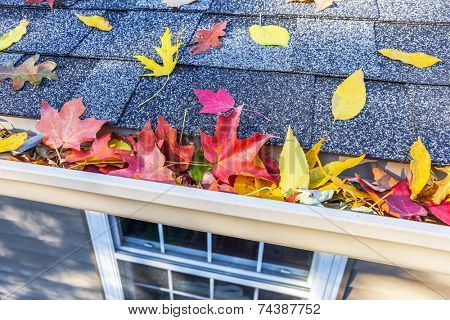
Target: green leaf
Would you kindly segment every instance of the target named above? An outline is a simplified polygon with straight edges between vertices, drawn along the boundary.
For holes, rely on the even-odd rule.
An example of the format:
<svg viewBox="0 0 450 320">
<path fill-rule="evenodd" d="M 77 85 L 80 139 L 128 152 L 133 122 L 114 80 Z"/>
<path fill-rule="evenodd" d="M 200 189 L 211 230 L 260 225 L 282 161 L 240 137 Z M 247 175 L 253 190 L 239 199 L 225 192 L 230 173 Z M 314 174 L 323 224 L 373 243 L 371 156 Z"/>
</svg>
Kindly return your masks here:
<svg viewBox="0 0 450 320">
<path fill-rule="evenodd" d="M 208 166 L 208 162 L 205 158 L 203 149 L 199 149 L 194 153 L 193 160 L 196 163 L 202 163 L 205 165 L 193 165 L 191 164 L 188 170 L 188 173 L 191 178 L 198 184 L 202 184 L 204 174 L 212 170 L 212 165 Z"/>
</svg>

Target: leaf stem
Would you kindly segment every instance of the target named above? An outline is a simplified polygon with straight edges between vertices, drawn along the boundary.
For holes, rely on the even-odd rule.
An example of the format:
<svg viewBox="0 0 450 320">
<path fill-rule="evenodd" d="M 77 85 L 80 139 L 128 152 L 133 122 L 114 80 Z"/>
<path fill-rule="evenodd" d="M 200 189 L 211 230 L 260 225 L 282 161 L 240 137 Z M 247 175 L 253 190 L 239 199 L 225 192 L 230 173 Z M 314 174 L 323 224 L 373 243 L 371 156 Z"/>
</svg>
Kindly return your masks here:
<svg viewBox="0 0 450 320">
<path fill-rule="evenodd" d="M 160 93 L 166 86 L 169 80 L 170 76 L 171 75 L 168 75 L 165 82 L 164 83 L 160 89 L 154 94 L 149 98 L 142 102 L 138 105 L 138 108 L 142 108 L 141 107 L 149 102 L 158 96 Z"/>
<path fill-rule="evenodd" d="M 188 112 L 189 108 L 185 108 L 184 110 L 184 114 L 183 119 L 181 133 L 180 131 L 179 145 L 181 145 L 183 134 L 185 126 L 186 119 L 187 115 L 187 110 Z"/>
</svg>

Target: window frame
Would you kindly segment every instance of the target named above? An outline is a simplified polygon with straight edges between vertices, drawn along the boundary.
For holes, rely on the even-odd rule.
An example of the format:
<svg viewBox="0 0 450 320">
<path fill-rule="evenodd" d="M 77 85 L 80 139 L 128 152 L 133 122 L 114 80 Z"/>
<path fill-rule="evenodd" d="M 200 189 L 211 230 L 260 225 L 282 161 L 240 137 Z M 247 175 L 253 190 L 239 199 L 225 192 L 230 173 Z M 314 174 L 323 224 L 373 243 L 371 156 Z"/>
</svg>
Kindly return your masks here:
<svg viewBox="0 0 450 320">
<path fill-rule="evenodd" d="M 199 275 L 205 274 L 206 277 L 224 281 L 228 279 L 226 275 L 211 274 L 206 271 L 190 269 L 157 261 L 166 250 L 165 245 L 160 249 L 162 253 L 134 248 L 127 246 L 125 252 L 117 236 L 119 231 L 116 223 L 111 225 L 108 214 L 91 211 L 85 211 L 88 226 L 106 299 L 111 300 L 123 300 L 125 297 L 118 266 L 117 259 L 146 265 L 159 266 L 169 271 L 169 278 L 171 271 L 179 271 L 190 274 Z M 295 280 L 296 285 L 303 284 L 308 285 L 309 291 L 304 294 L 302 298 L 311 299 L 324 299 L 331 300 L 336 299 L 343 277 L 347 261 L 347 257 L 315 252 L 308 278 L 303 281 Z M 290 295 L 298 295 L 298 290 L 287 289 L 283 292 L 271 289 L 272 285 L 262 282 L 258 285 L 243 278 L 241 284 L 249 283 L 249 286 L 257 288 L 254 293 L 256 297 L 258 289 L 274 291 Z M 262 268 L 262 257 L 260 257 L 261 248 L 258 250 L 258 269 Z M 183 257 L 169 256 L 173 261 L 182 262 Z M 260 280 L 277 277 L 264 273 Z M 247 272 L 258 279 L 257 272 L 243 271 L 244 277 Z M 207 233 L 209 247 L 212 242 L 211 233 Z M 173 299 L 174 294 L 181 294 L 170 289 L 170 298 Z M 212 256 L 207 250 L 207 261 L 211 261 Z M 219 268 L 225 273 L 227 272 L 226 265 Z M 283 283 L 288 282 L 285 278 L 278 277 Z M 147 255 L 152 256 L 152 260 L 143 258 Z M 159 225 L 161 238 L 163 226 Z M 187 250 L 196 250 L 194 249 L 183 248 Z M 205 262 L 199 262 L 201 266 Z"/>
</svg>

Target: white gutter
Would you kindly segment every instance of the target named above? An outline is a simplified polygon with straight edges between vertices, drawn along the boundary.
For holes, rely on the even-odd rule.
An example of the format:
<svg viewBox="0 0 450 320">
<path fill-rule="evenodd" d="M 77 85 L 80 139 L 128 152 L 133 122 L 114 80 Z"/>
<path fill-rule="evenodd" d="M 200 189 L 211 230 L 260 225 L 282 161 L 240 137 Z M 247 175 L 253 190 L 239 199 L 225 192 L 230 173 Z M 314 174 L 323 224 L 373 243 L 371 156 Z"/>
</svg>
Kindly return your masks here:
<svg viewBox="0 0 450 320">
<path fill-rule="evenodd" d="M 450 228 L 442 226 L 325 208 L 307 206 L 184 187 L 62 169 L 15 162 L 0 161 L 0 191 L 1 195 L 85 210 L 108 213 L 114 215 L 201 231 L 298 248 L 324 252 L 393 265 L 421 270 L 450 274 Z"/>
</svg>

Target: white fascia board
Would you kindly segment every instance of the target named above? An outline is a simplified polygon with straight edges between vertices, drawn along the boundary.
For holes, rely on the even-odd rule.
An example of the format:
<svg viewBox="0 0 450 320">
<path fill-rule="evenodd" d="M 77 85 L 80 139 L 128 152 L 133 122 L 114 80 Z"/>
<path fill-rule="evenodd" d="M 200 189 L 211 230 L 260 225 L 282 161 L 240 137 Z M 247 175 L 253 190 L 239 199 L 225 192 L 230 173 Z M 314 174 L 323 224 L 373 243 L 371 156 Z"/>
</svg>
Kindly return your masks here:
<svg viewBox="0 0 450 320">
<path fill-rule="evenodd" d="M 315 207 L 255 198 L 158 183 L 123 178 L 16 162 L 0 161 L 0 195 L 48 203 L 68 207 L 107 213 L 119 216 L 168 225 L 286 246 L 328 253 L 415 269 L 450 274 L 450 231 L 449 227 L 320 207 Z"/>
</svg>

